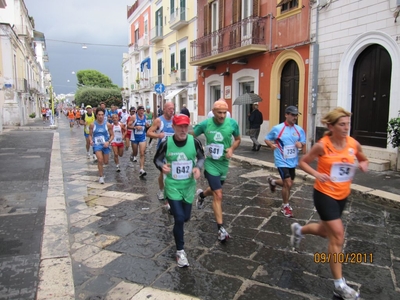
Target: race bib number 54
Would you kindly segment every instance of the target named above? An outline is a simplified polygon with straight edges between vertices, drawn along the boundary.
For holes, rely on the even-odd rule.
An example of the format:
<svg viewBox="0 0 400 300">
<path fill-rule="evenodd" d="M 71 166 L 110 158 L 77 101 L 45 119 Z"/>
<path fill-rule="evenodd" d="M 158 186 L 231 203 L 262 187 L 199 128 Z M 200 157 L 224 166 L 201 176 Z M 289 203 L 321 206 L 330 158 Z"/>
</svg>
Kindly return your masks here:
<svg viewBox="0 0 400 300">
<path fill-rule="evenodd" d="M 354 164 L 344 163 L 334 163 L 331 168 L 331 180 L 334 182 L 345 182 L 350 181 L 352 180 L 354 176 L 356 171 L 356 167 Z"/>
</svg>

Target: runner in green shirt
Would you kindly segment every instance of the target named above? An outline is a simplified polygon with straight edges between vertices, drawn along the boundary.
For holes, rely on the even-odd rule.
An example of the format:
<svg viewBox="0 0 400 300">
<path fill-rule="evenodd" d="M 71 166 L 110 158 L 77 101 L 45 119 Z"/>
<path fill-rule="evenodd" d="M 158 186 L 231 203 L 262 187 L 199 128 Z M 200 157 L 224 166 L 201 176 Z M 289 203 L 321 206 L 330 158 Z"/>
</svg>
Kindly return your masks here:
<svg viewBox="0 0 400 300">
<path fill-rule="evenodd" d="M 176 256 L 178 267 L 184 267 L 189 266 L 186 254 L 184 250 L 184 223 L 190 219 L 191 211 L 195 193 L 196 185 L 196 181 L 200 176 L 200 172 L 205 160 L 202 144 L 199 140 L 188 134 L 188 127 L 190 123 L 189 117 L 182 114 L 173 116 L 172 125 L 174 130 L 174 134 L 161 143 L 154 158 L 154 162 L 157 168 L 165 175 L 164 188 L 164 195 L 170 206 L 170 211 L 174 218 L 174 225 L 173 232 L 177 249 Z"/>
<path fill-rule="evenodd" d="M 208 196 L 213 196 L 213 200 L 212 205 L 215 217 L 218 227 L 218 238 L 222 243 L 230 237 L 223 225 L 222 204 L 222 186 L 226 178 L 229 166 L 229 160 L 232 156 L 235 149 L 240 145 L 241 139 L 238 124 L 233 118 L 225 118 L 229 107 L 223 98 L 214 103 L 213 109 L 214 117 L 205 120 L 199 124 L 194 129 L 194 137 L 204 134 L 206 139 L 205 153 L 206 157 L 204 174 L 210 186 L 204 191 L 200 189 L 197 192 L 198 199 L 196 200 L 197 208 L 203 208 L 204 198 Z M 235 138 L 232 144 L 232 136 Z"/>
</svg>

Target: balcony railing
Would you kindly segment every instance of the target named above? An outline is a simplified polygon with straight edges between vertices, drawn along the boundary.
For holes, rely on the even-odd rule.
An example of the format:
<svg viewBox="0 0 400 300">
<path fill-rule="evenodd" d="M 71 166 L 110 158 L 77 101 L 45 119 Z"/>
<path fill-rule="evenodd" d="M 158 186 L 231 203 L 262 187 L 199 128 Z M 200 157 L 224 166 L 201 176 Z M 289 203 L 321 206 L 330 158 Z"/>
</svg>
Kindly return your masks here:
<svg viewBox="0 0 400 300">
<path fill-rule="evenodd" d="M 187 18 L 188 12 L 187 8 L 177 8 L 170 16 L 170 23 L 169 21 L 170 29 L 173 30 L 177 30 L 187 25 L 188 23 Z"/>
<path fill-rule="evenodd" d="M 259 52 L 270 50 L 270 45 L 267 44 L 266 34 L 267 30 L 266 26 L 266 18 L 254 17 L 250 17 L 241 21 L 220 29 L 208 35 L 202 37 L 191 42 L 191 65 L 201 65 L 213 62 L 212 59 L 216 61 L 220 61 L 222 57 L 228 59 Z M 211 55 L 213 58 L 210 60 Z"/>
<path fill-rule="evenodd" d="M 133 43 L 129 45 L 129 54 L 138 53 L 139 53 L 139 50 L 138 43 Z"/>
<path fill-rule="evenodd" d="M 152 42 L 157 42 L 163 39 L 163 27 L 161 26 L 156 26 L 151 29 L 150 40 Z"/>
<path fill-rule="evenodd" d="M 186 69 L 178 69 L 180 70 L 172 71 L 170 75 L 171 79 L 171 84 L 178 83 L 186 83 L 187 81 L 187 76 L 188 70 Z"/>
<path fill-rule="evenodd" d="M 149 38 L 147 34 L 144 34 L 138 41 L 138 49 L 140 50 L 144 50 L 148 48 L 149 48 L 150 44 Z"/>
</svg>

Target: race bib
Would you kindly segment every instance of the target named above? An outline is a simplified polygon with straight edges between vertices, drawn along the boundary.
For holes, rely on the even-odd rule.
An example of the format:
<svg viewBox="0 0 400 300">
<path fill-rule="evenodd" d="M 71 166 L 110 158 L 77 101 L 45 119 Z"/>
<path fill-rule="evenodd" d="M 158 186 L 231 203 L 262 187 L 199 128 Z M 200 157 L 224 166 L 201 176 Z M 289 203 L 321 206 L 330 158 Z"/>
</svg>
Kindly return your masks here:
<svg viewBox="0 0 400 300">
<path fill-rule="evenodd" d="M 122 138 L 120 137 L 116 137 L 115 140 L 116 143 L 121 143 L 122 142 Z"/>
<path fill-rule="evenodd" d="M 105 140 L 104 136 L 98 136 L 96 137 L 95 138 L 95 144 L 104 144 L 105 142 Z"/>
<path fill-rule="evenodd" d="M 344 163 L 334 163 L 331 168 L 331 181 L 334 182 L 347 182 L 352 180 L 354 176 L 356 171 L 356 167 L 354 164 Z"/>
<path fill-rule="evenodd" d="M 192 161 L 174 161 L 173 163 L 172 161 L 171 170 L 172 178 L 176 179 L 177 180 L 182 180 L 190 178 L 192 175 L 192 168 L 193 164 Z"/>
<path fill-rule="evenodd" d="M 151 125 L 152 124 L 152 120 L 150 119 L 151 120 L 146 120 L 146 124 Z"/>
<path fill-rule="evenodd" d="M 285 159 L 288 159 L 297 157 L 298 150 L 295 145 L 287 145 L 289 146 L 284 146 L 283 151 L 283 155 Z"/>
<path fill-rule="evenodd" d="M 205 146 L 206 153 L 205 153 L 207 157 L 211 157 L 212 159 L 217 160 L 223 155 L 224 149 L 224 145 L 222 144 L 210 144 Z"/>
</svg>

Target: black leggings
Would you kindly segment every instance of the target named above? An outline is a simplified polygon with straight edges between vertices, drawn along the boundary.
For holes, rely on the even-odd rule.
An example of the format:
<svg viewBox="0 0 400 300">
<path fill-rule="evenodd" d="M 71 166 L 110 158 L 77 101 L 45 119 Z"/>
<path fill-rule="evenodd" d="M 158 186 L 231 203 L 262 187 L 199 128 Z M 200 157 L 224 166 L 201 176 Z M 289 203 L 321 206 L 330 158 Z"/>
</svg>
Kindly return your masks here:
<svg viewBox="0 0 400 300">
<path fill-rule="evenodd" d="M 329 221 L 333 220 L 340 219 L 343 211 L 347 202 L 347 197 L 342 200 L 337 200 L 315 189 L 314 190 L 314 205 L 319 215 L 321 220 L 325 221 Z"/>
</svg>

